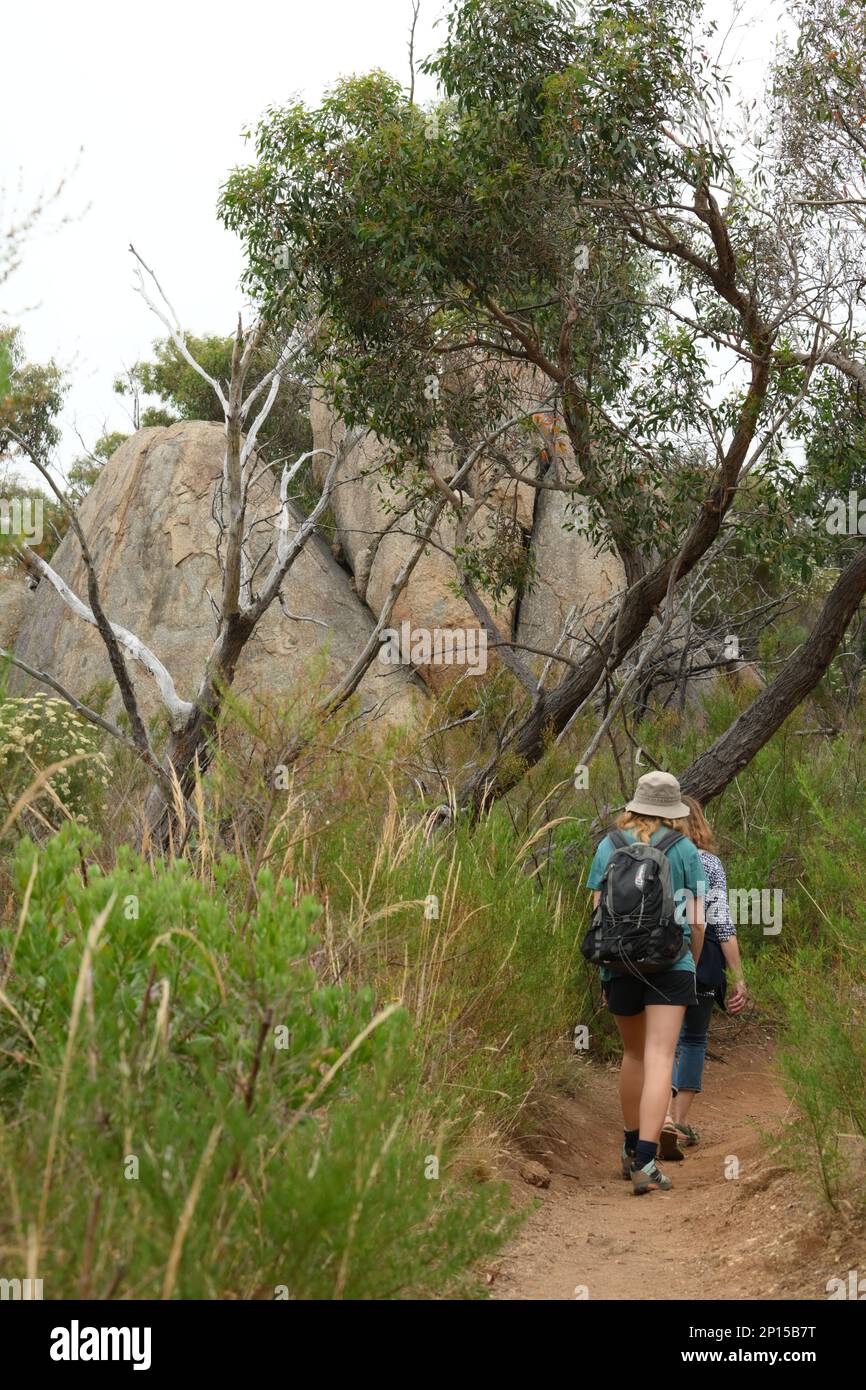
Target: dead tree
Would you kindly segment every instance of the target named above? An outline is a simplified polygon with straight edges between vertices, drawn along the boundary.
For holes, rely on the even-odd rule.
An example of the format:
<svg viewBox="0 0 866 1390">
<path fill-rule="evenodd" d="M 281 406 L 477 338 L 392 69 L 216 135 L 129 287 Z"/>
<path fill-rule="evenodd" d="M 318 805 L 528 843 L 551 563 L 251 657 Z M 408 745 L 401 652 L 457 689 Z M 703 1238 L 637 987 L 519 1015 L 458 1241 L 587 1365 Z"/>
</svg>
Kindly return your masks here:
<svg viewBox="0 0 866 1390">
<path fill-rule="evenodd" d="M 239 319 L 235 337 L 230 381 L 227 386 L 211 377 L 190 353 L 177 317 L 155 276 L 135 251 L 139 292 L 167 330 L 183 359 L 210 385 L 220 403 L 225 419 L 226 448 L 217 508 L 222 586 L 217 611 L 217 629 L 194 700 L 181 699 L 169 670 L 136 634 L 109 620 L 91 551 L 75 511 L 56 483 L 46 465 L 21 438 L 14 436 L 68 513 L 81 550 L 87 576 L 87 602 L 74 593 L 54 568 L 24 543 L 17 547 L 20 559 L 34 576 L 52 585 L 74 616 L 96 627 L 105 646 L 130 728 L 129 738 L 111 721 L 91 710 L 47 672 L 36 670 L 7 652 L 0 653 L 30 677 L 51 687 L 86 719 L 132 749 L 156 780 L 147 807 L 148 822 L 155 837 L 165 839 L 178 797 L 188 797 L 198 773 L 209 765 L 214 730 L 242 654 L 265 613 L 278 601 L 284 581 L 312 535 L 331 498 L 339 464 L 356 446 L 358 435 L 348 435 L 336 451 L 320 450 L 332 458 L 318 501 L 308 516 L 299 516 L 289 495 L 290 485 L 311 454 L 284 468 L 280 483 L 280 504 L 269 570 L 258 585 L 250 562 L 251 490 L 257 478 L 256 440 L 278 396 L 284 374 L 304 348 L 304 334 L 296 334 L 287 344 L 274 367 L 247 393 L 246 382 L 252 360 L 268 328 L 261 318 L 245 329 Z M 334 684 L 313 713 L 320 720 L 330 717 L 350 699 L 377 655 L 396 602 L 446 508 L 488 445 L 516 423 L 512 418 L 499 424 L 465 457 L 448 483 L 437 480 L 417 522 L 412 545 L 390 588 L 373 629 L 348 671 Z M 162 757 L 155 751 L 140 712 L 127 662 L 139 663 L 155 682 L 168 719 L 169 737 Z M 287 765 L 298 756 L 303 738 L 284 751 L 279 761 Z"/>
</svg>

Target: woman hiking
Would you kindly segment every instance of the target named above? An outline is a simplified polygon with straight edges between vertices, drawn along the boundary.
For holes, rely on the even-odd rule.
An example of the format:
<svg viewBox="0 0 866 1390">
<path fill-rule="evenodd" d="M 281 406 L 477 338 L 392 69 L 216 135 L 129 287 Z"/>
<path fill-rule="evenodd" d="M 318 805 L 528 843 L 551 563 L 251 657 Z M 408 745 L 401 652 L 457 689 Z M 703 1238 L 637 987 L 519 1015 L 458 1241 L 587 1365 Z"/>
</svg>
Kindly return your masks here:
<svg viewBox="0 0 866 1390">
<path fill-rule="evenodd" d="M 686 795 L 683 800 L 689 808 L 686 832 L 698 850 L 702 864 L 705 902 L 705 937 L 696 978 L 697 1002 L 687 1008 L 676 1050 L 672 1081 L 673 1096 L 661 1138 L 662 1158 L 681 1158 L 680 1146 L 693 1148 L 699 1141 L 698 1132 L 686 1122 L 694 1099 L 702 1089 L 703 1072 L 713 1007 L 716 1002 L 729 1013 L 737 1014 L 746 1006 L 747 995 L 735 926 L 730 917 L 725 870 L 717 854 L 714 836 L 699 802 Z M 733 991 L 726 1000 L 727 970 L 733 976 Z"/>
<path fill-rule="evenodd" d="M 586 958 L 600 966 L 607 1008 L 612 1012 L 624 1046 L 619 1088 L 625 1130 L 620 1165 L 636 1196 L 670 1188 L 673 1184 L 656 1163 L 660 1135 L 670 1100 L 674 1056 L 687 1007 L 696 1005 L 695 967 L 703 941 L 702 863 L 697 849 L 687 836 L 689 808 L 682 800 L 678 779 L 662 771 L 641 776 L 632 799 L 596 849 L 587 884 L 595 892 L 593 922 L 582 948 Z"/>
</svg>

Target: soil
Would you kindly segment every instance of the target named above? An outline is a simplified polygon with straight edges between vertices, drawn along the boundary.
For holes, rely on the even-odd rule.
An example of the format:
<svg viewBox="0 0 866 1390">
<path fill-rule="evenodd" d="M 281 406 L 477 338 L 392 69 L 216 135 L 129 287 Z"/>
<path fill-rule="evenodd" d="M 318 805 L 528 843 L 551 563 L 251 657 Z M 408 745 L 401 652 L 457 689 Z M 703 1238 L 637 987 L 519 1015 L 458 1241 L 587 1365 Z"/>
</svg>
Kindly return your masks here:
<svg viewBox="0 0 866 1390">
<path fill-rule="evenodd" d="M 575 1059 L 580 1076 L 573 1097 L 552 1099 L 544 1107 L 538 1134 L 525 1151 L 536 1163 L 515 1163 L 514 1190 L 518 1204 L 537 1203 L 511 1248 L 487 1274 L 493 1299 L 518 1300 L 827 1299 L 827 1281 L 857 1268 L 866 1275 L 866 1238 L 854 1204 L 844 1201 L 836 1212 L 823 1200 L 816 1177 L 790 1170 L 790 1147 L 795 1143 L 791 1107 L 782 1089 L 771 1031 L 753 1019 L 736 1020 L 715 1016 L 702 1093 L 695 1101 L 690 1118 L 702 1140 L 681 1162 L 664 1164 L 674 1189 L 635 1198 L 618 1170 L 622 1134 L 617 1092 L 617 1069 Z M 550 1172 L 550 1187 L 540 1190 L 519 1177 L 520 1166 L 531 1183 L 539 1180 L 538 1161 Z"/>
</svg>

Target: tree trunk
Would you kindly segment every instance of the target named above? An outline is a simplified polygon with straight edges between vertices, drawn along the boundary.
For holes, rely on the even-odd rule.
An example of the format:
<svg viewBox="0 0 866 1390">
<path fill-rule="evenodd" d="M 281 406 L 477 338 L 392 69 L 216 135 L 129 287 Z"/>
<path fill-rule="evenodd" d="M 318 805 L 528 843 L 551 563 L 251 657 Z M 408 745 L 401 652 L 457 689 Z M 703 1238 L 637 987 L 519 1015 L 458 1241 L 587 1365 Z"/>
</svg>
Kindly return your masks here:
<svg viewBox="0 0 866 1390">
<path fill-rule="evenodd" d="M 221 709 L 224 691 L 232 685 L 238 661 L 254 626 L 247 617 L 236 614 L 226 621 L 196 698 L 193 713 L 182 728 L 172 733 L 165 755 L 165 762 L 173 768 L 182 792 L 186 798 L 193 790 L 196 766 L 203 772 L 211 760 L 211 736 Z M 167 843 L 173 811 L 161 786 L 154 785 L 147 798 L 145 816 L 151 837 L 155 843 L 163 846 Z"/>
<path fill-rule="evenodd" d="M 698 756 L 680 777 L 682 789 L 703 804 L 718 796 L 776 732 L 785 720 L 815 687 L 828 669 L 849 624 L 866 592 L 866 548 L 865 544 L 838 579 L 827 597 L 820 616 L 807 640 L 788 660 L 775 680 L 706 751 Z"/>
<path fill-rule="evenodd" d="M 673 564 L 678 564 L 677 580 L 684 578 L 716 541 L 723 519 L 733 503 L 741 470 L 754 436 L 768 387 L 770 342 L 762 342 L 753 362 L 750 386 L 715 486 L 707 496 L 678 556 L 662 563 L 631 585 L 623 599 L 617 622 L 606 643 L 595 645 L 579 668 L 570 672 L 558 686 L 541 694 L 500 753 L 458 790 L 458 804 L 474 819 L 489 804 L 510 789 L 546 752 L 551 737 L 559 734 L 596 685 L 605 670 L 613 674 L 640 637 L 666 596 Z"/>
</svg>

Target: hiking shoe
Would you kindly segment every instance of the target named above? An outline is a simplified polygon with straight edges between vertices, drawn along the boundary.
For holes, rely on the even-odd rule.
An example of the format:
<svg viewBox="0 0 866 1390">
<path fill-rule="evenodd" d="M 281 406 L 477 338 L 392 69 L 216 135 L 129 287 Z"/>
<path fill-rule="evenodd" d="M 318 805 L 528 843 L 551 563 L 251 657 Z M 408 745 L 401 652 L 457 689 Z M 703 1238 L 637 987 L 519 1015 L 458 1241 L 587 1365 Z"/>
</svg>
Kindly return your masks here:
<svg viewBox="0 0 866 1390">
<path fill-rule="evenodd" d="M 684 1155 L 679 1144 L 679 1127 L 671 1123 L 664 1125 L 660 1133 L 658 1155 L 663 1161 L 684 1161 Z"/>
<path fill-rule="evenodd" d="M 682 1137 L 679 1141 L 683 1147 L 693 1147 L 699 1144 L 699 1134 L 695 1129 L 687 1125 L 675 1123 L 674 1128 Z"/>
<path fill-rule="evenodd" d="M 667 1191 L 673 1187 L 672 1180 L 664 1175 L 655 1160 L 651 1160 L 645 1167 L 639 1169 L 634 1167 L 631 1174 L 633 1189 L 633 1195 L 642 1195 L 655 1191 Z"/>
<path fill-rule="evenodd" d="M 627 1181 L 631 1180 L 635 1157 L 635 1150 L 626 1148 L 624 1145 L 621 1152 L 621 1169 L 623 1179 Z"/>
</svg>

